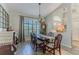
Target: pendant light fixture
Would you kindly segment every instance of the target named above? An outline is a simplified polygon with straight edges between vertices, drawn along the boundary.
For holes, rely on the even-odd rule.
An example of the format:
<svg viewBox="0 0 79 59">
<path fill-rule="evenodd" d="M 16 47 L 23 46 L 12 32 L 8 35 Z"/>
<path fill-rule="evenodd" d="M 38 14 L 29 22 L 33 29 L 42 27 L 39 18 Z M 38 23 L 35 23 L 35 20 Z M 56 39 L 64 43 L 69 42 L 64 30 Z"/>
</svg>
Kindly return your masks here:
<svg viewBox="0 0 79 59">
<path fill-rule="evenodd" d="M 41 23 L 41 18 L 40 11 L 40 7 L 41 3 L 38 3 L 39 9 L 39 14 L 38 18 L 39 16 L 39 20 Z"/>
<path fill-rule="evenodd" d="M 39 20 L 40 22 L 44 22 L 45 21 L 43 16 L 41 16 L 41 3 L 38 3 L 39 7 Z"/>
</svg>

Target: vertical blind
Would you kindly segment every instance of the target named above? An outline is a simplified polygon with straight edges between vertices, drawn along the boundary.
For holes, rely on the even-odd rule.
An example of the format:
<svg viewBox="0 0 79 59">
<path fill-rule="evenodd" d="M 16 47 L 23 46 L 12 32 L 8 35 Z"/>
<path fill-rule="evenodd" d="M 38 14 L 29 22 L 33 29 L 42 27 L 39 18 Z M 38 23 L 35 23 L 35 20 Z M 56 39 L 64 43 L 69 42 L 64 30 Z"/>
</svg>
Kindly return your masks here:
<svg viewBox="0 0 79 59">
<path fill-rule="evenodd" d="M 25 36 L 28 36 L 32 33 L 38 33 L 36 34 L 40 33 L 40 24 L 38 20 L 39 19 L 36 19 L 24 17 L 24 30 Z"/>
</svg>

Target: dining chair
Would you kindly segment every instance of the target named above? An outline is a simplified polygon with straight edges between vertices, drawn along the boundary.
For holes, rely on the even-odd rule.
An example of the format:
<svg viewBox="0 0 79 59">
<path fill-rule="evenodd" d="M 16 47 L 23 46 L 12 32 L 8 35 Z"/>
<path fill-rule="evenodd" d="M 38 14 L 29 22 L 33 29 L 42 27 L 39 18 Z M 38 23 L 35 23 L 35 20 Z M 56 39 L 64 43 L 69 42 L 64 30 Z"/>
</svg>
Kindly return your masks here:
<svg viewBox="0 0 79 59">
<path fill-rule="evenodd" d="M 43 51 L 44 54 L 44 41 L 41 41 L 42 38 L 38 38 L 37 36 L 34 36 L 34 41 L 35 51 L 37 52 L 38 49 Z"/>
<path fill-rule="evenodd" d="M 34 42 L 36 51 L 39 49 L 37 48 L 42 49 L 42 46 L 43 42 L 41 41 L 35 36 L 34 39 L 35 39 Z"/>
<path fill-rule="evenodd" d="M 19 44 L 19 40 L 18 35 L 17 36 L 15 32 L 13 32 L 13 42 L 15 45 Z"/>
<path fill-rule="evenodd" d="M 47 32 L 47 36 L 54 37 L 54 33 L 53 32 L 49 32 L 48 34 Z M 49 42 L 53 42 L 53 39 L 49 39 Z"/>
<path fill-rule="evenodd" d="M 61 44 L 62 36 L 63 35 L 59 34 L 55 37 L 54 43 L 49 43 L 45 45 L 45 54 L 47 51 L 55 55 L 55 52 L 56 50 L 59 51 L 60 56 L 61 54 Z"/>
<path fill-rule="evenodd" d="M 30 35 L 31 37 L 31 41 L 33 49 L 37 46 L 36 45 L 35 33 L 31 33 Z"/>
<path fill-rule="evenodd" d="M 30 34 L 31 39 L 31 43 L 33 43 L 33 33 Z"/>
<path fill-rule="evenodd" d="M 31 43 L 35 44 L 34 43 L 34 39 L 35 33 L 32 33 L 30 34 L 31 38 Z"/>
<path fill-rule="evenodd" d="M 51 36 L 55 37 L 54 36 L 54 33 L 50 32 L 46 35 Z"/>
</svg>

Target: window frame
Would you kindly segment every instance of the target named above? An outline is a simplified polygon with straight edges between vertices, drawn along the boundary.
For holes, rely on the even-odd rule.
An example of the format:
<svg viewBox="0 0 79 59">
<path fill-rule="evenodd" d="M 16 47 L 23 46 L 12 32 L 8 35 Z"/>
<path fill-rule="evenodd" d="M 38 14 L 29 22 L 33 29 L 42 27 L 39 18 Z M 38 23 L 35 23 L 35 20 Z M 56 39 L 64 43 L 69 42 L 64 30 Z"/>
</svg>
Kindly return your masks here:
<svg viewBox="0 0 79 59">
<path fill-rule="evenodd" d="M 26 18 L 27 19 L 24 18 L 24 29 L 26 25 L 27 27 L 28 25 L 28 28 L 23 30 L 26 31 L 27 29 L 28 34 L 24 34 L 26 35 L 30 35 L 30 32 L 29 31 L 33 32 L 38 33 L 38 31 L 40 31 L 40 28 L 38 29 L 37 25 L 38 26 L 40 27 L 40 24 L 37 23 L 40 21 L 37 21 L 38 19 Z M 31 24 L 31 30 L 29 27 Z M 25 21 L 26 19 L 27 21 L 26 23 Z M 33 23 L 28 22 L 31 21 Z M 36 24 L 35 22 L 36 21 Z"/>
<path fill-rule="evenodd" d="M 0 28 L 5 29 L 9 28 L 9 15 L 3 7 L 4 6 L 0 5 L 0 23 L 2 23 L 2 24 L 1 26 L 0 24 Z M 1 21 L 2 19 L 2 22 Z"/>
</svg>

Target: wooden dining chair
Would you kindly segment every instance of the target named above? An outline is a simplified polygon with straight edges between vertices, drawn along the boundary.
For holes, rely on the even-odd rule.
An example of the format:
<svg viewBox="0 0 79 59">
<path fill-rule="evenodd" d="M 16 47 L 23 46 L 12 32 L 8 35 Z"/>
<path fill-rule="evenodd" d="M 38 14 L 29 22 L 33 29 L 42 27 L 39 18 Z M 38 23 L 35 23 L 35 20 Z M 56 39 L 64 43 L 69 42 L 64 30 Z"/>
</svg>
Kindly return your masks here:
<svg viewBox="0 0 79 59">
<path fill-rule="evenodd" d="M 36 45 L 35 34 L 33 33 L 30 34 L 31 37 L 31 41 L 33 49 L 37 46 Z"/>
<path fill-rule="evenodd" d="M 34 36 L 34 41 L 35 51 L 39 50 L 38 49 L 43 51 L 44 45 L 43 47 L 44 43 L 44 42 L 39 40 L 43 39 L 41 38 L 36 37 L 38 36 Z"/>
<path fill-rule="evenodd" d="M 31 39 L 31 43 L 33 43 L 33 33 L 30 34 Z"/>
<path fill-rule="evenodd" d="M 36 36 L 34 37 L 34 41 L 36 52 L 39 47 L 40 43 L 41 44 L 40 40 L 39 43 Z"/>
<path fill-rule="evenodd" d="M 56 50 L 59 51 L 60 56 L 61 54 L 61 44 L 62 36 L 63 35 L 59 34 L 55 37 L 54 43 L 49 43 L 45 45 L 45 51 L 48 51 L 49 52 L 55 55 L 55 52 Z M 45 53 L 46 53 L 47 52 L 45 52 Z"/>
</svg>

